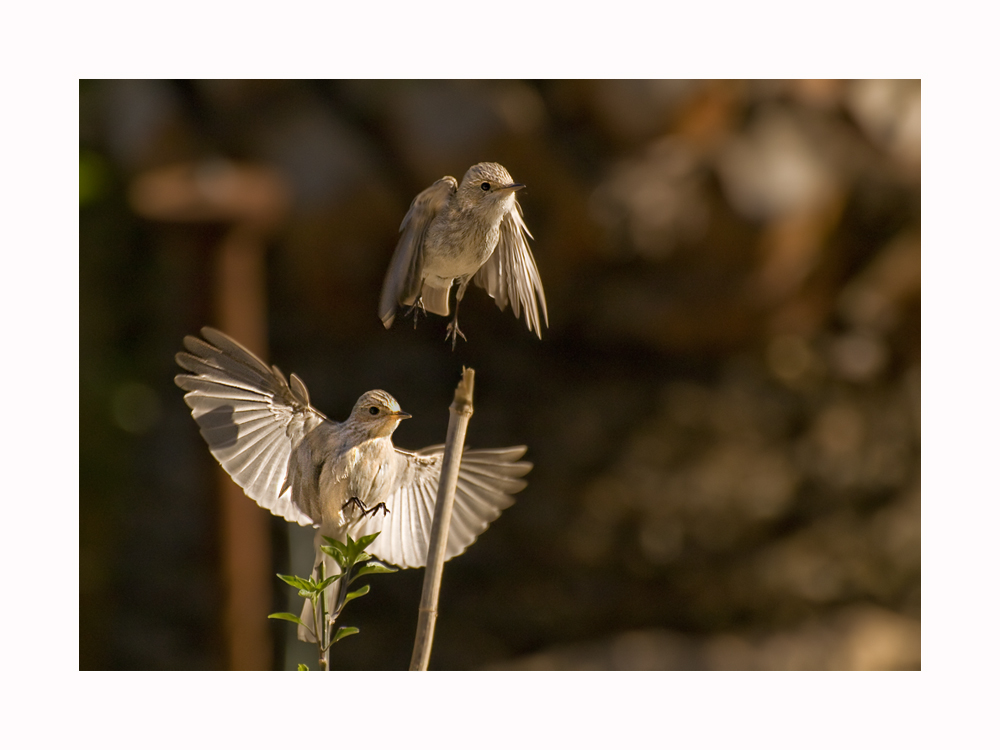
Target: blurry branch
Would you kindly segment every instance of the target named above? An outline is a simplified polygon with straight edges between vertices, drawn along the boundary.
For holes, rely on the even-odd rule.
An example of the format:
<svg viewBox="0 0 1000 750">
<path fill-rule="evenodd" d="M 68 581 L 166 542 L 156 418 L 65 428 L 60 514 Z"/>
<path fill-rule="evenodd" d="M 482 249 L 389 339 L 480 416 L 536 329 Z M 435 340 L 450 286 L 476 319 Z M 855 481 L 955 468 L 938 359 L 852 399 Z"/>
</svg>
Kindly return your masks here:
<svg viewBox="0 0 1000 750">
<path fill-rule="evenodd" d="M 289 585 L 297 588 L 301 597 L 310 599 L 313 623 L 307 625 L 300 617 L 288 612 L 272 613 L 269 618 L 292 622 L 306 629 L 316 641 L 319 653 L 318 661 L 321 669 L 329 671 L 329 648 L 344 637 L 360 632 L 356 627 L 339 627 L 334 634 L 333 626 L 348 602 L 365 595 L 370 591 L 370 585 L 365 585 L 353 591 L 349 591 L 350 585 L 361 576 L 378 573 L 395 572 L 395 569 L 373 560 L 371 555 L 364 551 L 378 536 L 378 532 L 355 540 L 348 535 L 346 544 L 329 537 L 322 537 L 328 543 L 320 548 L 336 561 L 342 572 L 329 577 L 325 576 L 325 562 L 320 564 L 317 578 L 304 579 L 297 576 L 277 574 L 279 578 Z M 331 607 L 329 593 L 333 583 L 343 581 L 336 589 L 336 599 Z M 307 666 L 299 664 L 299 671 L 308 671 Z"/>
<path fill-rule="evenodd" d="M 455 493 L 467 427 L 473 412 L 474 369 L 463 368 L 463 374 L 450 407 L 450 418 L 440 477 L 418 618 L 417 631 L 410 666 L 410 671 L 426 671 L 428 667 L 437 615 L 437 608 Z"/>
</svg>

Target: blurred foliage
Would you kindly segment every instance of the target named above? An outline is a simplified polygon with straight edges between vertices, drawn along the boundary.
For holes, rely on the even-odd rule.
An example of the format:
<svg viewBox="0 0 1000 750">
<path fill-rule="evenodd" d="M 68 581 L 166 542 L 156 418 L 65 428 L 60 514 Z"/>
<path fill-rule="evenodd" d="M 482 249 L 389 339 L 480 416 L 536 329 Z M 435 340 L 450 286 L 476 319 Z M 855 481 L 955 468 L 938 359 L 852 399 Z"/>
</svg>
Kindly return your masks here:
<svg viewBox="0 0 1000 750">
<path fill-rule="evenodd" d="M 109 187 L 109 168 L 101 155 L 91 151 L 81 151 L 79 163 L 80 195 L 79 199 L 81 207 L 101 200 Z"/>
<path fill-rule="evenodd" d="M 341 420 L 364 390 L 384 387 L 414 416 L 396 433 L 397 445 L 414 449 L 443 440 L 451 387 L 463 364 L 477 369 L 477 403 L 467 442 L 472 447 L 528 444 L 529 486 L 468 552 L 446 565 L 432 668 L 917 668 L 920 660 L 920 81 L 83 81 L 80 88 L 81 366 L 81 668 L 99 669 L 220 668 L 222 658 L 213 462 L 172 381 L 181 338 L 211 322 L 218 225 L 158 223 L 139 218 L 129 204 L 129 187 L 155 167 L 223 159 L 273 168 L 289 183 L 294 205 L 267 252 L 271 361 L 302 376 L 320 410 Z M 434 180 L 484 160 L 500 161 L 526 188 L 520 197 L 549 304 L 551 327 L 540 341 L 475 287 L 464 298 L 462 326 L 470 341 L 449 352 L 442 317 L 383 330 L 375 312 L 381 283 L 408 201 Z M 379 602 L 366 600 L 356 613 L 365 636 L 333 656 L 333 668 L 406 668 L 423 571 L 404 571 L 381 582 Z M 275 518 L 275 569 L 307 574 L 312 544 Z M 274 660 L 295 666 L 296 643 Z M 287 608 L 277 587 L 272 611 Z"/>
</svg>

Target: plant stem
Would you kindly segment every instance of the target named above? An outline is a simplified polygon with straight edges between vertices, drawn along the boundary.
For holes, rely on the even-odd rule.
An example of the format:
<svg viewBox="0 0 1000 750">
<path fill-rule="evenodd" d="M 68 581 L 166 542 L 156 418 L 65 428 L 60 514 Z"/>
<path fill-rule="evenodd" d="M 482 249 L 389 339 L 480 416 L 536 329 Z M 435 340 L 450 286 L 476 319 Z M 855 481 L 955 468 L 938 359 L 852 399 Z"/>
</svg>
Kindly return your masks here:
<svg viewBox="0 0 1000 750">
<path fill-rule="evenodd" d="M 329 671 L 329 659 L 330 635 L 326 612 L 327 594 L 325 589 L 319 593 L 318 601 L 313 602 L 314 621 L 316 617 L 316 611 L 320 612 L 316 632 L 317 644 L 320 651 L 319 666 L 325 671 Z M 319 582 L 326 579 L 326 562 L 321 559 L 319 570 Z"/>
<path fill-rule="evenodd" d="M 416 637 L 410 667 L 411 671 L 426 671 L 428 667 L 437 615 L 437 608 L 455 493 L 467 427 L 473 412 L 474 369 L 463 367 L 463 374 L 450 407 L 450 416 L 447 437 L 442 464 L 419 612 Z"/>
</svg>

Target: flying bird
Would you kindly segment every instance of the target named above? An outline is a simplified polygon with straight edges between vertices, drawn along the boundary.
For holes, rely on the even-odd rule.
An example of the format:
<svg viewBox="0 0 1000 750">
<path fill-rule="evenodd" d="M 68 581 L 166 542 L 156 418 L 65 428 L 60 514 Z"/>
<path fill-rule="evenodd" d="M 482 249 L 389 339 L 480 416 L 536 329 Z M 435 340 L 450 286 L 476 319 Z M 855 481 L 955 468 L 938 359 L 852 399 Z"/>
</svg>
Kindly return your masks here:
<svg viewBox="0 0 1000 750">
<path fill-rule="evenodd" d="M 201 329 L 202 338 L 185 336 L 185 350 L 176 355 L 176 362 L 188 372 L 176 375 L 175 383 L 187 392 L 184 398 L 214 457 L 251 499 L 274 514 L 301 525 L 317 527 L 315 571 L 325 559 L 327 576 L 339 571 L 336 562 L 320 550 L 322 535 L 345 540 L 348 532 L 355 538 L 381 532 L 366 551 L 386 562 L 401 567 L 423 567 L 426 563 L 444 448 L 442 444 L 413 452 L 394 447 L 391 437 L 401 420 L 411 417 L 388 392 L 374 389 L 361 395 L 345 422 L 333 421 L 312 406 L 305 384 L 293 373 L 289 379 L 222 332 L 208 327 Z M 512 495 L 527 486 L 522 478 L 533 465 L 520 459 L 527 447 L 464 451 L 461 463 L 445 559 L 460 555 L 513 501 Z M 308 600 L 301 620 L 312 622 L 311 604 Z M 312 640 L 300 626 L 299 638 Z"/>
<path fill-rule="evenodd" d="M 538 270 L 526 239 L 531 236 L 524 222 L 516 194 L 525 185 L 514 182 L 505 168 L 498 163 L 484 162 L 471 166 L 459 184 L 454 177 L 445 176 L 417 195 L 400 225 L 400 237 L 383 284 L 378 314 L 387 329 L 392 325 L 399 305 L 408 306 L 414 315 L 420 310 L 448 316 L 450 289 L 457 283 L 454 315 L 446 330 L 454 348 L 458 336 L 466 338 L 457 324 L 458 306 L 470 281 L 485 289 L 502 311 L 510 303 L 516 317 L 520 317 L 523 308 L 526 326 L 541 338 L 541 317 L 548 326 L 546 302 Z"/>
</svg>

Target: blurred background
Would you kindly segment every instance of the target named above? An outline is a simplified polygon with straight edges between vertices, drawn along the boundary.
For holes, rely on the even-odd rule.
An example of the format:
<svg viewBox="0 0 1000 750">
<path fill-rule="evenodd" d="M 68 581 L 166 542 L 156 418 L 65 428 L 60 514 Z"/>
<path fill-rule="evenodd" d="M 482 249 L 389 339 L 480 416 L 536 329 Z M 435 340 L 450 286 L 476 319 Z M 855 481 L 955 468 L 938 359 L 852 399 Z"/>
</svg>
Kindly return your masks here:
<svg viewBox="0 0 1000 750">
<path fill-rule="evenodd" d="M 444 441 L 450 402 L 463 365 L 476 368 L 475 413 L 466 439 L 469 448 L 528 444 L 529 486 L 466 554 L 446 564 L 431 669 L 919 669 L 920 663 L 920 81 L 140 81 L 80 83 L 80 669 L 282 669 L 316 661 L 288 623 L 266 620 L 266 613 L 300 607 L 273 573 L 309 573 L 313 533 L 261 511 L 220 473 L 173 381 L 183 337 L 216 325 L 309 386 L 314 406 L 340 421 L 365 389 L 385 388 L 414 416 L 396 431 L 395 444 L 412 450 Z M 450 351 L 443 318 L 400 319 L 386 332 L 376 313 L 381 284 L 408 204 L 421 189 L 478 161 L 499 161 L 525 188 L 519 195 L 549 305 L 550 326 L 539 340 L 476 286 L 463 299 L 461 325 L 469 340 Z M 348 606 L 342 622 L 362 631 L 331 650 L 334 669 L 406 669 L 410 659 L 423 570 L 372 578 L 372 593 Z"/>
</svg>

